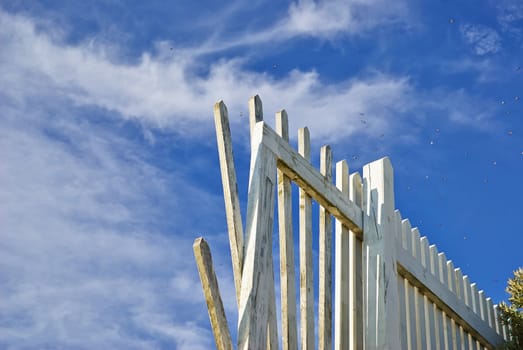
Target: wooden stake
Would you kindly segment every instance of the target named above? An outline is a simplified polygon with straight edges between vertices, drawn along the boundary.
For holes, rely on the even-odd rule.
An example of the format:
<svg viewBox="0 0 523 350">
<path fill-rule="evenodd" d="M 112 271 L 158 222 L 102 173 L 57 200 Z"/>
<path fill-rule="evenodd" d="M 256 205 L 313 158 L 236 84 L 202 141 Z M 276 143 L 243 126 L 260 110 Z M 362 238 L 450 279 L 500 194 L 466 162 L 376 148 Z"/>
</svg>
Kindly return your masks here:
<svg viewBox="0 0 523 350">
<path fill-rule="evenodd" d="M 219 156 L 222 181 L 230 246 L 234 278 L 237 303 L 239 307 L 243 260 L 243 231 L 238 192 L 236 175 L 233 156 L 232 143 L 227 109 L 222 100 L 214 105 L 214 111 L 215 125 Z"/>
<path fill-rule="evenodd" d="M 194 240 L 193 249 L 203 290 L 207 305 L 210 320 L 216 344 L 217 350 L 233 350 L 232 342 L 222 301 L 219 290 L 219 288 L 213 266 L 211 252 L 207 242 L 201 237 Z"/>
</svg>

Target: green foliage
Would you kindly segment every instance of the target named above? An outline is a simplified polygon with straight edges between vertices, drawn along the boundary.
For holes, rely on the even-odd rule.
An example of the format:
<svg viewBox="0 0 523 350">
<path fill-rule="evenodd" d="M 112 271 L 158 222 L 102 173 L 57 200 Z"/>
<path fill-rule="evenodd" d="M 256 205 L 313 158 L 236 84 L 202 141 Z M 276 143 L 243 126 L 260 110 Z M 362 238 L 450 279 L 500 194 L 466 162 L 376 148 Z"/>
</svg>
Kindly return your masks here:
<svg viewBox="0 0 523 350">
<path fill-rule="evenodd" d="M 508 326 L 509 332 L 509 341 L 502 345 L 499 349 L 508 350 L 519 350 L 523 349 L 523 268 L 520 268 L 514 272 L 514 277 L 508 281 L 508 285 L 506 291 L 510 294 L 509 301 L 512 305 L 508 305 L 503 302 L 499 304 L 500 318 L 501 323 Z"/>
</svg>

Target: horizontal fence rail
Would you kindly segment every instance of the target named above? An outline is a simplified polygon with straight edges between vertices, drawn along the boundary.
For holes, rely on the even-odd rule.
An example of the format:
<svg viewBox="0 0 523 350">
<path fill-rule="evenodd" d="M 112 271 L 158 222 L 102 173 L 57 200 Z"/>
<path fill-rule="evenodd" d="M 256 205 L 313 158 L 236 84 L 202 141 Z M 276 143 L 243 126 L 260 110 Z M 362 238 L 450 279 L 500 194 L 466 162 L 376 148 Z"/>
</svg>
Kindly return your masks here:
<svg viewBox="0 0 523 350">
<path fill-rule="evenodd" d="M 255 96 L 249 100 L 251 144 L 251 158 L 247 210 L 243 232 L 227 109 L 221 100 L 214 107 L 216 131 L 238 310 L 237 349 L 333 349 L 438 349 L 493 349 L 507 337 L 507 329 L 499 323 L 497 308 L 474 283 L 425 237 L 404 218 L 394 206 L 394 174 L 390 159 L 384 158 L 365 165 L 361 175 L 357 172 L 350 174 L 348 163 L 343 160 L 335 163 L 335 180 L 333 184 L 333 156 L 330 146 L 323 146 L 320 151 L 320 170 L 311 165 L 310 134 L 307 128 L 298 129 L 298 151 L 289 144 L 288 116 L 285 110 L 276 113 L 276 132 L 264 122 L 261 98 Z M 233 348 L 207 244 L 200 239 L 195 242 L 195 252 L 207 302 L 213 331 L 218 349 Z M 299 186 L 298 242 L 294 242 L 292 182 Z M 279 254 L 273 254 L 273 225 L 275 212 L 277 217 Z M 318 227 L 313 227 L 314 203 L 318 204 Z M 279 267 L 279 294 L 275 289 L 275 266 Z"/>
</svg>

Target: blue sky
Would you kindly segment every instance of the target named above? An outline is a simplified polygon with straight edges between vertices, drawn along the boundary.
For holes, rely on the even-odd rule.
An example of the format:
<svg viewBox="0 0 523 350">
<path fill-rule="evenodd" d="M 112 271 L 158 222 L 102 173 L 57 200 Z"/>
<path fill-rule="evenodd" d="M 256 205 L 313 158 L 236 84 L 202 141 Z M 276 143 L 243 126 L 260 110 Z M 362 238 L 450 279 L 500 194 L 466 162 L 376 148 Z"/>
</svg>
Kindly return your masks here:
<svg viewBox="0 0 523 350">
<path fill-rule="evenodd" d="M 230 1 L 225 5 L 209 1 L 30 1 L 0 1 L 0 290 L 0 347 L 8 349 L 149 349 L 153 348 L 206 349 L 214 345 L 192 252 L 192 240 L 202 234 L 210 243 L 231 327 L 236 323 L 234 294 L 212 112 L 213 103 L 223 98 L 229 109 L 241 200 L 245 207 L 249 158 L 247 104 L 250 95 L 261 94 L 266 118 L 272 125 L 274 112 L 285 107 L 289 114 L 292 144 L 296 143 L 297 127 L 310 127 L 313 162 L 318 163 L 320 145 L 331 143 L 335 161 L 348 158 L 351 171 L 360 171 L 363 164 L 388 155 L 395 169 L 396 207 L 481 288 L 496 302 L 506 299 L 505 285 L 513 270 L 523 265 L 521 220 L 523 188 L 523 4 L 518 0 L 482 1 L 339 0 L 325 1 Z"/>
</svg>

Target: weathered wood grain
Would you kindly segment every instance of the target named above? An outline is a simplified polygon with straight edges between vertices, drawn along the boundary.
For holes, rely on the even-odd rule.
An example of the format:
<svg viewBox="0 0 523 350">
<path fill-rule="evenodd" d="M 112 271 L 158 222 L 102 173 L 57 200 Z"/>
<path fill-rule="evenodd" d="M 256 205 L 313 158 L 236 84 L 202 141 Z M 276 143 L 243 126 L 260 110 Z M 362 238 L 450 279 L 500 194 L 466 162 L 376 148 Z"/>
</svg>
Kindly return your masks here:
<svg viewBox="0 0 523 350">
<path fill-rule="evenodd" d="M 267 350 L 275 350 L 279 349 L 278 342 L 278 338 L 277 319 L 276 310 L 275 291 L 274 272 L 272 254 L 272 243 L 271 245 L 271 252 L 270 254 L 271 258 L 269 264 L 270 265 L 268 270 L 269 286 L 268 293 L 269 291 L 269 307 L 267 337 Z"/>
<path fill-rule="evenodd" d="M 348 267 L 349 271 L 349 293 L 348 297 L 349 301 L 349 337 L 351 344 L 350 350 L 363 350 L 363 278 L 362 274 L 363 266 L 363 259 L 362 242 L 354 231 L 349 231 L 349 256 L 350 262 Z M 349 176 L 349 199 L 360 207 L 362 206 L 363 196 L 363 192 L 361 176 L 357 173 L 354 173 Z"/>
<path fill-rule="evenodd" d="M 238 329 L 238 349 L 265 349 L 267 345 L 267 334 L 271 305 L 271 294 L 270 289 L 275 287 L 271 284 L 272 264 L 272 256 L 271 252 L 274 206 L 274 190 L 276 182 L 276 157 L 263 143 L 263 130 L 255 127 L 252 135 L 251 150 L 251 161 L 246 225 L 245 256 L 242 277 Z"/>
<path fill-rule="evenodd" d="M 222 350 L 232 350 L 233 348 L 230 334 L 217 280 L 213 266 L 211 252 L 207 243 L 202 237 L 195 239 L 193 246 L 193 250 L 200 278 L 207 305 L 210 320 L 217 349 Z"/>
<path fill-rule="evenodd" d="M 299 193 L 299 203 L 300 207 L 299 218 L 299 239 L 300 261 L 300 330 L 302 349 L 308 349 L 312 350 L 314 347 L 314 298 L 313 277 L 312 254 L 312 201 L 306 190 L 300 188 Z M 298 134 L 298 144 L 299 154 L 310 163 L 310 136 L 308 128 L 300 128 Z"/>
<path fill-rule="evenodd" d="M 236 175 L 233 156 L 232 142 L 227 109 L 222 100 L 214 105 L 214 115 L 216 135 L 218 149 L 226 213 L 228 231 L 234 278 L 237 304 L 239 305 L 241 282 L 241 277 L 243 265 L 243 231 L 238 192 Z"/>
<path fill-rule="evenodd" d="M 263 143 L 267 147 L 275 154 L 278 160 L 278 168 L 282 171 L 311 197 L 330 212 L 333 216 L 343 222 L 345 226 L 352 230 L 361 237 L 363 224 L 363 212 L 356 204 L 350 201 L 331 183 L 325 181 L 324 176 L 299 154 L 290 147 L 288 143 L 283 140 L 265 123 L 261 122 L 256 125 L 254 129 L 259 128 L 263 131 Z"/>
<path fill-rule="evenodd" d="M 297 331 L 296 295 L 293 234 L 291 181 L 279 168 L 277 172 L 278 182 L 278 211 L 279 233 L 280 255 L 281 315 L 282 341 L 282 350 L 294 350 L 298 348 Z M 289 138 L 288 123 L 288 117 L 286 111 L 282 110 L 276 114 L 276 132 L 281 136 L 283 140 L 288 142 Z"/>
<path fill-rule="evenodd" d="M 364 268 L 364 302 L 368 308 L 364 329 L 364 340 L 365 348 L 369 350 L 380 349 L 400 349 L 399 323 L 397 319 L 399 314 L 397 276 L 398 272 L 395 266 L 396 256 L 395 225 L 393 221 L 395 216 L 394 211 L 395 207 L 394 196 L 394 179 L 392 166 L 389 159 L 386 157 L 363 166 L 364 198 L 364 209 L 366 214 L 364 218 L 364 226 L 365 234 L 363 238 L 364 260 L 366 264 Z"/>
<path fill-rule="evenodd" d="M 319 285 L 318 308 L 318 349 L 323 350 L 332 350 L 332 219 L 330 214 L 324 207 L 320 206 L 319 209 Z M 332 181 L 332 152 L 330 146 L 326 145 L 321 148 L 320 153 L 320 172 L 328 183 Z"/>
<path fill-rule="evenodd" d="M 335 327 L 335 349 L 339 350 L 350 349 L 350 340 L 349 336 L 350 332 L 349 323 L 350 312 L 349 305 L 350 292 L 349 285 L 349 270 L 350 260 L 349 253 L 350 249 L 349 242 L 349 230 L 338 218 L 335 222 Z M 336 186 L 347 199 L 349 195 L 349 171 L 347 162 L 343 160 L 336 163 Z"/>
<path fill-rule="evenodd" d="M 274 287 L 268 290 L 269 294 L 269 300 L 268 304 L 269 308 L 268 330 L 267 347 L 269 349 L 276 349 L 278 344 L 277 335 L 276 315 L 275 304 Z M 249 122 L 251 138 L 251 149 L 254 139 L 253 134 L 256 123 L 263 121 L 263 111 L 262 102 L 259 96 L 255 94 L 249 101 Z M 274 279 L 273 262 L 271 258 L 269 270 L 268 271 L 267 278 L 269 278 L 269 285 L 274 286 Z M 272 258 L 272 244 L 270 245 L 271 253 Z"/>
</svg>

